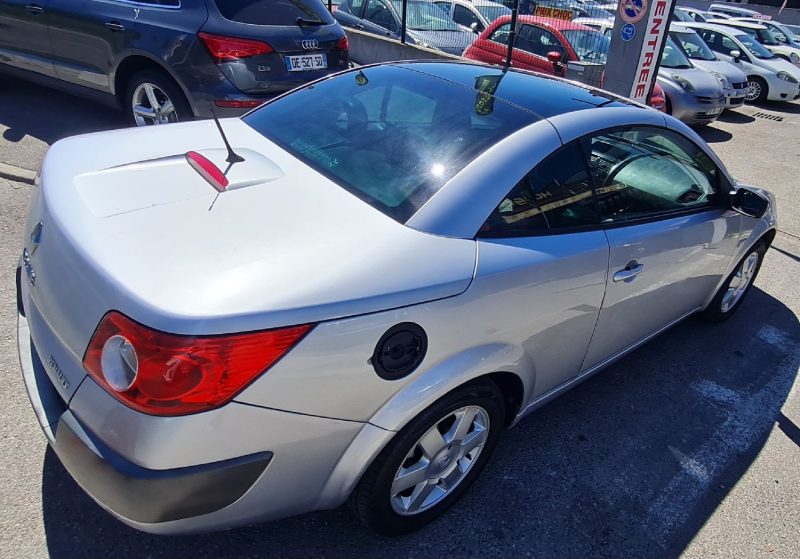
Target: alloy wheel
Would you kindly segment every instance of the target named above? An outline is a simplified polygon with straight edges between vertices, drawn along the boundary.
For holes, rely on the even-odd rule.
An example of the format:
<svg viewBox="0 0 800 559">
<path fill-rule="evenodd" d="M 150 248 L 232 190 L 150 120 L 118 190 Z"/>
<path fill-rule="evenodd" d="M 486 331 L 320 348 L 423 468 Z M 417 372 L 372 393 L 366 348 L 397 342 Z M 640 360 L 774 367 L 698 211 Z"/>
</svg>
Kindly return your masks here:
<svg viewBox="0 0 800 559">
<path fill-rule="evenodd" d="M 145 82 L 137 86 L 134 91 L 132 97 L 132 109 L 135 122 L 137 126 L 144 126 L 169 123 L 178 121 L 178 116 L 174 106 L 168 95 L 159 87 L 152 83 Z"/>
<path fill-rule="evenodd" d="M 451 493 L 473 468 L 488 438 L 490 425 L 488 413 L 480 406 L 466 406 L 451 412 L 433 425 L 412 447 L 395 475 L 391 488 L 391 506 L 396 513 L 406 516 L 420 513 L 434 506 Z"/>
<path fill-rule="evenodd" d="M 726 292 L 722 299 L 721 306 L 722 312 L 727 312 L 735 306 L 740 300 L 750 284 L 755 274 L 759 260 L 759 253 L 753 252 L 742 262 L 729 284 Z"/>
<path fill-rule="evenodd" d="M 748 81 L 748 88 L 746 96 L 746 100 L 753 101 L 757 99 L 761 96 L 762 87 L 760 83 L 756 81 Z"/>
</svg>

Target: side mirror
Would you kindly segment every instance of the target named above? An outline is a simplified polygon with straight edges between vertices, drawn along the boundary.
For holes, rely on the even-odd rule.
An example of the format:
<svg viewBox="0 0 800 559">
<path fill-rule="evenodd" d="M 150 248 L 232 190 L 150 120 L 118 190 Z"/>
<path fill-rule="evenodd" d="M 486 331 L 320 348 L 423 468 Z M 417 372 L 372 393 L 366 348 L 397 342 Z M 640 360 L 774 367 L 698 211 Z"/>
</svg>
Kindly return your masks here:
<svg viewBox="0 0 800 559">
<path fill-rule="evenodd" d="M 739 62 L 741 56 L 741 52 L 738 50 L 732 50 L 731 52 L 730 50 L 730 55 L 734 60 L 734 62 Z"/>
<path fill-rule="evenodd" d="M 762 195 L 745 187 L 741 187 L 732 194 L 731 201 L 731 208 L 736 211 L 746 216 L 757 218 L 763 217 L 766 213 L 769 207 L 769 201 Z"/>
<path fill-rule="evenodd" d="M 470 25 L 470 29 L 471 29 L 473 33 L 479 34 L 480 32 L 478 29 L 478 22 L 476 21 Z"/>
<path fill-rule="evenodd" d="M 562 59 L 562 53 L 558 51 L 549 51 L 546 56 L 548 61 L 552 63 L 554 67 L 561 63 Z"/>
</svg>

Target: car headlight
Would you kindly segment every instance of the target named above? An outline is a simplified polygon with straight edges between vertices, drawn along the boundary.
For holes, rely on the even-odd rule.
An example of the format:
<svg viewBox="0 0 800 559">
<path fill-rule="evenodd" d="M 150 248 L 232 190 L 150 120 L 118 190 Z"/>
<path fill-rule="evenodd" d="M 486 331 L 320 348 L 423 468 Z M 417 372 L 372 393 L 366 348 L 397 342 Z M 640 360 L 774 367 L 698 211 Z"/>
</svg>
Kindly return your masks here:
<svg viewBox="0 0 800 559">
<path fill-rule="evenodd" d="M 722 87 L 724 89 L 728 89 L 730 88 L 730 84 L 728 80 L 723 74 L 716 72 L 711 71 L 711 73 L 718 81 Z"/>
<path fill-rule="evenodd" d="M 782 72 L 778 72 L 777 77 L 782 80 L 791 83 L 798 83 L 798 80 L 788 73 L 784 71 L 780 71 Z"/>
<path fill-rule="evenodd" d="M 694 87 L 689 81 L 682 77 L 677 75 L 672 75 L 672 79 L 685 90 L 690 92 L 694 92 Z"/>
</svg>

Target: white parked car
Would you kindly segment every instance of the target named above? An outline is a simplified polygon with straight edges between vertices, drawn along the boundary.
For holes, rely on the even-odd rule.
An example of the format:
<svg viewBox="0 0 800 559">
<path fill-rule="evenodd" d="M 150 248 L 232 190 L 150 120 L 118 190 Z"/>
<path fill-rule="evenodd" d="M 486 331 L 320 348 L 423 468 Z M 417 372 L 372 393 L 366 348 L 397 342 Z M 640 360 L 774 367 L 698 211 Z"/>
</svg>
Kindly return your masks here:
<svg viewBox="0 0 800 559">
<path fill-rule="evenodd" d="M 800 96 L 800 68 L 783 59 L 779 58 L 744 31 L 725 25 L 710 23 L 684 23 L 685 27 L 693 28 L 720 59 L 734 63 L 747 75 L 748 87 L 747 102 L 762 102 L 766 100 L 790 101 Z"/>
<path fill-rule="evenodd" d="M 684 22 L 704 22 L 711 17 L 715 17 L 719 14 L 710 15 L 706 12 L 698 9 L 682 6 L 674 8 L 674 20 Z"/>
<path fill-rule="evenodd" d="M 434 3 L 443 10 L 448 13 L 455 22 L 464 29 L 479 34 L 486 29 L 490 23 L 500 17 L 511 14 L 511 9 L 499 3 L 488 0 L 435 0 Z"/>
<path fill-rule="evenodd" d="M 769 50 L 778 56 L 791 62 L 796 65 L 800 65 L 800 48 L 789 44 L 781 43 L 765 24 L 737 19 L 731 19 L 719 23 L 740 29 L 750 35 Z M 708 22 L 715 23 L 714 19 Z"/>
<path fill-rule="evenodd" d="M 775 21 L 756 18 L 735 18 L 738 20 L 759 23 L 767 27 L 778 42 L 789 46 L 800 47 L 800 33 L 792 28 L 797 26 L 792 26 Z"/>
<path fill-rule="evenodd" d="M 741 69 L 733 64 L 719 59 L 698 34 L 695 30 L 677 23 L 671 23 L 669 32 L 670 37 L 683 48 L 684 52 L 694 65 L 710 73 L 720 82 L 726 99 L 725 108 L 735 108 L 743 105 L 748 91 L 748 82 L 747 77 Z"/>
<path fill-rule="evenodd" d="M 762 13 L 755 10 L 744 8 L 727 3 L 723 4 L 717 4 L 715 3 L 710 6 L 708 10 L 709 13 L 720 14 L 731 17 L 757 17 L 762 18 L 764 17 Z"/>
</svg>

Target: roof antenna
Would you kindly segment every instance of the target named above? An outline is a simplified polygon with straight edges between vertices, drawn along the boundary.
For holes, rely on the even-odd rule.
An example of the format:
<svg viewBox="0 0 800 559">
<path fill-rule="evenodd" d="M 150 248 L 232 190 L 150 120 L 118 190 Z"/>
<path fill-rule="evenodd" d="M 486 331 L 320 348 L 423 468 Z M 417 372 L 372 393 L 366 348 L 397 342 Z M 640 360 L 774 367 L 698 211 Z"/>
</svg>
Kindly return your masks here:
<svg viewBox="0 0 800 559">
<path fill-rule="evenodd" d="M 226 148 L 228 153 L 228 156 L 225 161 L 232 165 L 233 164 L 246 161 L 243 157 L 235 153 L 230 145 L 219 120 L 212 105 L 212 115 L 218 129 L 221 135 Z"/>
</svg>

